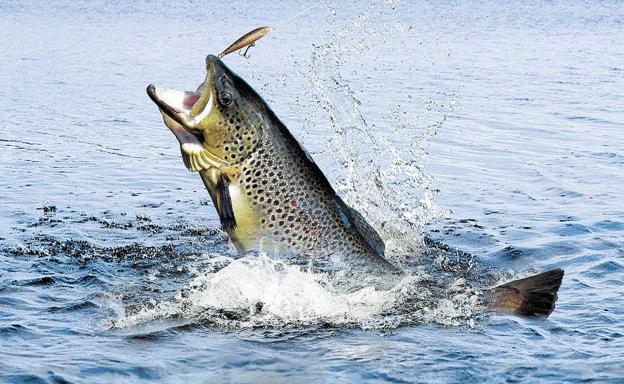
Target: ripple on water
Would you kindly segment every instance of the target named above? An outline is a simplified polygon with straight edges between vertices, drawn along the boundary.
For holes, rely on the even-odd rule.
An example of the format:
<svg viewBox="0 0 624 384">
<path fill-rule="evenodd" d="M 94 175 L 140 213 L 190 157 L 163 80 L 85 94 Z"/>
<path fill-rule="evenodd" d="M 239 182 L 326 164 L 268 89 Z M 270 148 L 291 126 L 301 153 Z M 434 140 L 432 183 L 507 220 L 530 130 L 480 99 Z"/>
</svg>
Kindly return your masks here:
<svg viewBox="0 0 624 384">
<path fill-rule="evenodd" d="M 97 304 L 91 301 L 75 301 L 73 302 L 69 302 L 59 306 L 51 306 L 48 308 L 48 312 L 53 313 L 69 313 L 78 311 L 82 311 L 100 308 Z"/>
<path fill-rule="evenodd" d="M 32 335 L 33 332 L 28 328 L 22 325 L 17 323 L 13 323 L 5 326 L 0 326 L 0 338 L 18 337 L 22 337 Z"/>
<path fill-rule="evenodd" d="M 32 278 L 20 280 L 13 281 L 14 286 L 15 285 L 26 286 L 43 286 L 52 285 L 56 283 L 55 277 L 51 276 L 41 276 L 43 277 Z"/>
<path fill-rule="evenodd" d="M 592 227 L 593 228 L 597 230 L 610 231 L 624 231 L 624 222 L 612 220 L 603 220 L 595 223 Z"/>
<path fill-rule="evenodd" d="M 600 278 L 614 274 L 621 274 L 624 269 L 624 266 L 620 262 L 613 260 L 609 260 L 605 261 L 601 259 L 599 263 L 586 270 L 580 273 L 584 276 Z"/>
<path fill-rule="evenodd" d="M 573 223 L 566 223 L 562 226 L 559 226 L 553 229 L 552 232 L 558 235 L 563 237 L 572 236 L 577 236 L 586 234 L 591 233 L 591 229 L 581 224 Z"/>
<path fill-rule="evenodd" d="M 494 259 L 499 259 L 503 262 L 508 261 L 514 261 L 523 260 L 529 258 L 540 250 L 525 248 L 521 248 L 513 246 L 508 246 L 495 252 L 493 255 Z"/>
</svg>

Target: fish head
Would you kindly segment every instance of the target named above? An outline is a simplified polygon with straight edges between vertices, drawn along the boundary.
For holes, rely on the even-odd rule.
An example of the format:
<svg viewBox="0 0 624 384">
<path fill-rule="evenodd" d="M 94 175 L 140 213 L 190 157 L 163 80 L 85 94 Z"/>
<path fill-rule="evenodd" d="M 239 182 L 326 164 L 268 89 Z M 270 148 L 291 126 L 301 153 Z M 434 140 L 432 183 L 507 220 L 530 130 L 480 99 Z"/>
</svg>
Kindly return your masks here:
<svg viewBox="0 0 624 384">
<path fill-rule="evenodd" d="M 208 55 L 206 59 L 206 78 L 196 91 L 178 91 L 151 85 L 147 88 L 148 95 L 159 107 L 166 125 L 174 134 L 180 143 L 185 164 L 191 171 L 198 171 L 212 167 L 220 167 L 239 164 L 250 156 L 254 148 L 258 145 L 266 117 L 264 111 L 266 105 L 250 86 L 230 69 L 215 55 Z"/>
</svg>

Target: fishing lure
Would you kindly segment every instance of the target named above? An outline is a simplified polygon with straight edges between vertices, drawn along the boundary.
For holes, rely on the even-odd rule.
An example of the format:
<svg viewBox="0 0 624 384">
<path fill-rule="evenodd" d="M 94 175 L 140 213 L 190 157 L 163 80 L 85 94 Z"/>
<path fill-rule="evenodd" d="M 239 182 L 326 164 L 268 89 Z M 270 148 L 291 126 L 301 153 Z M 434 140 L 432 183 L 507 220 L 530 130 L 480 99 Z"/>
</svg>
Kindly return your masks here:
<svg viewBox="0 0 624 384">
<path fill-rule="evenodd" d="M 249 32 L 241 37 L 224 50 L 223 52 L 218 55 L 219 59 L 233 52 L 241 49 L 247 47 L 243 55 L 246 58 L 250 57 L 247 54 L 249 48 L 255 46 L 255 42 L 269 33 L 273 28 L 265 26 L 263 27 L 257 28 Z"/>
</svg>

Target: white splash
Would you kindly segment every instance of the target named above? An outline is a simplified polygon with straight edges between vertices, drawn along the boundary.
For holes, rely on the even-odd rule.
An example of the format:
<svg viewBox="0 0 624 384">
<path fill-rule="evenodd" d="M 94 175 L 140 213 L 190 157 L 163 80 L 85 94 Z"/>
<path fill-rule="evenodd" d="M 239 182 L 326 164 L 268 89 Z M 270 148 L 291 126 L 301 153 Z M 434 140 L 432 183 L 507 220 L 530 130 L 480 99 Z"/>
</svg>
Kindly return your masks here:
<svg viewBox="0 0 624 384">
<path fill-rule="evenodd" d="M 377 60 L 385 54 L 379 50 L 385 42 L 407 32 L 397 28 L 394 16 L 396 1 L 383 5 L 371 3 L 349 23 L 336 27 L 326 43 L 314 46 L 310 71 L 307 77 L 314 102 L 309 127 L 332 125 L 333 133 L 322 152 L 315 154 L 320 157 L 327 156 L 335 169 L 330 178 L 347 203 L 361 212 L 387 243 L 386 254 L 391 259 L 408 254 L 418 255 L 422 246 L 421 234 L 432 219 L 448 215 L 448 211 L 439 208 L 434 199 L 433 177 L 426 172 L 427 146 L 430 140 L 443 125 L 455 102 L 453 95 L 436 95 L 436 99 L 428 99 L 428 95 L 416 96 L 404 94 L 400 103 L 389 108 L 381 126 L 369 122 L 376 120 L 365 112 L 369 109 L 355 95 L 368 91 L 366 81 L 354 82 L 348 69 L 357 68 L 359 63 L 366 62 L 367 73 L 375 76 L 374 68 L 383 67 Z M 383 72 L 376 73 L 383 77 Z"/>
<path fill-rule="evenodd" d="M 256 258 L 243 259 L 235 261 L 213 276 L 200 276 L 191 283 L 192 292 L 189 297 L 195 305 L 230 310 L 247 310 L 252 313 L 256 312 L 265 320 L 273 320 L 285 323 L 305 323 L 321 321 L 328 321 L 333 323 L 352 322 L 368 318 L 380 312 L 393 304 L 396 295 L 389 291 L 377 291 L 370 287 L 351 293 L 341 293 L 332 289 L 332 282 L 325 274 L 315 274 L 303 271 L 298 266 L 288 266 L 265 255 L 261 255 Z"/>
<path fill-rule="evenodd" d="M 270 257 L 262 253 L 257 256 L 250 256 L 235 260 L 229 259 L 228 265 L 213 273 L 200 273 L 170 299 L 159 301 L 151 299 L 137 309 L 129 310 L 116 302 L 107 306 L 114 311 L 114 319 L 110 319 L 107 326 L 114 328 L 130 328 L 162 320 L 207 321 L 230 328 L 241 329 L 262 326 L 301 326 L 327 324 L 334 326 L 354 325 L 367 329 L 380 329 L 395 328 L 404 324 L 435 322 L 446 326 L 470 325 L 478 303 L 478 292 L 468 287 L 463 279 L 458 279 L 445 290 L 429 289 L 429 285 L 437 285 L 436 279 L 421 269 L 405 275 L 395 286 L 387 290 L 377 290 L 371 286 L 355 291 L 345 291 L 340 281 L 341 277 L 309 272 Z M 236 315 L 231 320 L 220 315 L 225 312 Z M 214 259 L 216 263 L 223 264 L 223 257 Z"/>
<path fill-rule="evenodd" d="M 402 294 L 400 287 L 406 283 L 400 283 L 395 290 L 379 291 L 370 286 L 354 292 L 342 292 L 339 288 L 334 286 L 334 279 L 322 273 L 313 273 L 301 270 L 298 266 L 290 266 L 269 257 L 264 253 L 256 257 L 251 256 L 232 261 L 225 267 L 215 273 L 204 273 L 194 278 L 187 287 L 176 294 L 173 299 L 157 303 L 149 303 L 133 313 L 118 313 L 118 319 L 114 320 L 112 326 L 122 328 L 133 326 L 159 319 L 173 317 L 183 317 L 190 318 L 200 316 L 208 310 L 232 311 L 246 316 L 247 325 L 260 324 L 296 324 L 300 325 L 324 323 L 341 324 L 365 322 L 396 305 Z"/>
</svg>

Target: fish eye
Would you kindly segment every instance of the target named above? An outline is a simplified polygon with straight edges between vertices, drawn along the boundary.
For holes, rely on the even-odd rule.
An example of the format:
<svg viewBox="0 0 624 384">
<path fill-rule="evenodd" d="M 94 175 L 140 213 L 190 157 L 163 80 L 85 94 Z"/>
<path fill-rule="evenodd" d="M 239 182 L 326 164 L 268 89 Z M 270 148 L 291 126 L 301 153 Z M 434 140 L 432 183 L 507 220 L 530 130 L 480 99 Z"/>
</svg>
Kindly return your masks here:
<svg viewBox="0 0 624 384">
<path fill-rule="evenodd" d="M 220 104 L 227 107 L 231 105 L 233 103 L 233 99 L 232 94 L 228 91 L 223 91 L 219 92 L 218 97 Z"/>
</svg>

